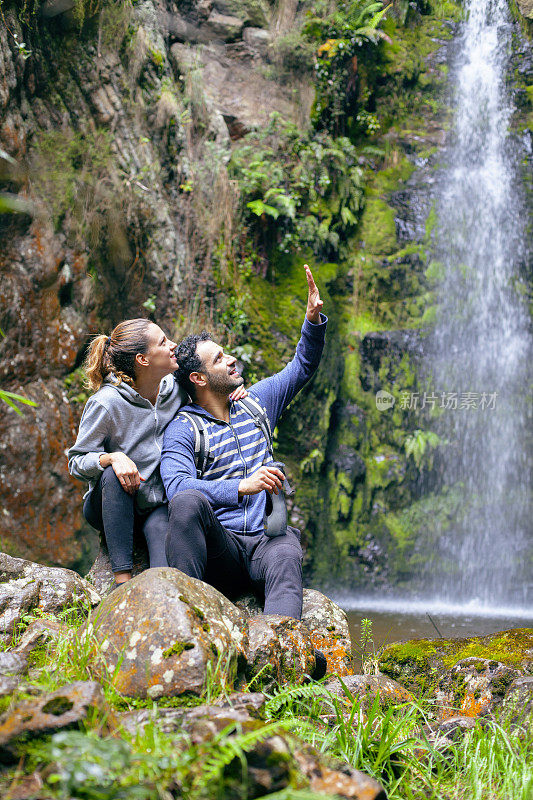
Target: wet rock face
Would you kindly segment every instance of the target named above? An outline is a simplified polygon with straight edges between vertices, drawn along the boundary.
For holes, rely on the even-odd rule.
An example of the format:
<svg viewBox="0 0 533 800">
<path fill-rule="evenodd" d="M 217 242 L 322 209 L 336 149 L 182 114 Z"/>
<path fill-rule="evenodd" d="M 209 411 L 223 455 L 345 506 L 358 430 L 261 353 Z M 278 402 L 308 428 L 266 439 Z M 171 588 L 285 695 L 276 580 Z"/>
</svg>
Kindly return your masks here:
<svg viewBox="0 0 533 800">
<path fill-rule="evenodd" d="M 45 612 L 56 613 L 63 609 L 80 603 L 94 605 L 100 602 L 100 597 L 90 584 L 73 571 L 59 568 L 48 567 L 25 560 L 12 557 L 4 553 L 0 553 L 0 634 L 6 642 L 10 642 L 15 626 L 25 613 L 33 609 L 38 609 Z"/>
<path fill-rule="evenodd" d="M 208 677 L 208 665 L 214 669 L 219 662 L 220 679 L 232 685 L 247 649 L 247 633 L 245 619 L 235 606 L 215 589 L 174 569 L 158 568 L 148 570 L 129 581 L 104 599 L 87 624 L 86 631 L 96 637 L 109 670 L 117 669 L 117 689 L 126 696 L 155 699 L 162 696 L 175 696 L 188 692 L 200 695 Z"/>
<path fill-rule="evenodd" d="M 312 672 L 315 666 L 314 648 L 310 633 L 302 623 L 292 618 L 274 615 L 262 615 L 249 619 L 249 646 L 247 656 L 246 679 L 253 682 L 253 689 L 270 688 L 287 683 L 302 683 Z"/>
<path fill-rule="evenodd" d="M 104 697 L 102 688 L 98 683 L 90 681 L 86 682 L 80 681 L 61 688 L 54 692 L 33 700 L 20 703 L 0 716 L 0 761 L 9 762 L 16 758 L 17 750 L 17 740 L 22 736 L 51 733 L 65 727 L 80 723 L 87 715 L 90 708 L 104 708 Z"/>
</svg>

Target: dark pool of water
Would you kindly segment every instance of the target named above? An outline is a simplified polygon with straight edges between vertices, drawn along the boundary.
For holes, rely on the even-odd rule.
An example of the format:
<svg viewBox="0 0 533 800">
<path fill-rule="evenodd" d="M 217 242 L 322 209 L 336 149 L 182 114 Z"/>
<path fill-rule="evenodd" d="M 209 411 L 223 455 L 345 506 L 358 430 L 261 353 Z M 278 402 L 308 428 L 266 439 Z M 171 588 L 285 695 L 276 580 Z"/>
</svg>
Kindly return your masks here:
<svg viewBox="0 0 533 800">
<path fill-rule="evenodd" d="M 394 606 L 393 601 L 389 604 L 346 602 L 346 598 L 337 598 L 337 602 L 346 610 L 353 643 L 360 642 L 360 625 L 363 618 L 372 620 L 373 640 L 376 648 L 386 644 L 418 638 L 458 638 L 485 635 L 513 628 L 533 628 L 533 609 L 486 609 L 471 607 L 447 607 L 439 604 L 407 603 L 397 602 L 397 610 L 386 605 Z"/>
</svg>

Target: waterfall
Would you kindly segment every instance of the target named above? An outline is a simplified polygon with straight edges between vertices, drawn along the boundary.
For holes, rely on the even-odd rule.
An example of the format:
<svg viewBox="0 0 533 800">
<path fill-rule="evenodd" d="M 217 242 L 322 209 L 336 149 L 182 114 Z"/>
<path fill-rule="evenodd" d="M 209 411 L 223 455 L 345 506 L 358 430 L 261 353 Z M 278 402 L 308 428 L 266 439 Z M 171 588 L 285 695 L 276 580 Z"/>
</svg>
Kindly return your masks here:
<svg viewBox="0 0 533 800">
<path fill-rule="evenodd" d="M 520 269 L 526 258 L 526 218 L 518 176 L 516 149 L 508 135 L 513 103 L 506 84 L 512 29 L 506 0 L 468 0 L 452 76 L 454 83 L 454 120 L 436 201 L 438 223 L 435 235 L 435 253 L 442 266 L 436 326 L 429 339 L 426 373 L 428 390 L 436 394 L 434 425 L 442 439 L 440 477 L 460 497 L 459 512 L 445 529 L 435 531 L 437 541 L 427 580 L 429 593 L 444 601 L 462 602 L 475 601 L 488 605 L 531 604 L 531 505 L 531 338 L 527 309 L 520 292 Z"/>
</svg>

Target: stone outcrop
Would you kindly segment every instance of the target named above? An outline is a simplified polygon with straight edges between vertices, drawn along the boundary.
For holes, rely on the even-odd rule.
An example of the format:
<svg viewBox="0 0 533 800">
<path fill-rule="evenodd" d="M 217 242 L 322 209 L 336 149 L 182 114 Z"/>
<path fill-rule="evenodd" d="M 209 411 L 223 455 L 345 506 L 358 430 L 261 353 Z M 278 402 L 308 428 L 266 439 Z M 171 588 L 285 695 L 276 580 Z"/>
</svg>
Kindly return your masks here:
<svg viewBox="0 0 533 800">
<path fill-rule="evenodd" d="M 67 607 L 71 607 L 77 604 L 93 606 L 99 603 L 100 597 L 91 585 L 76 573 L 70 570 L 50 567 L 10 556 L 0 552 L 0 634 L 7 643 L 11 640 L 15 626 L 21 619 L 23 615 L 34 609 L 53 614 Z"/>
<path fill-rule="evenodd" d="M 95 637 L 110 672 L 116 671 L 116 687 L 124 696 L 156 699 L 162 696 L 174 696 L 189 692 L 199 695 L 205 687 L 209 675 L 217 671 L 218 679 L 232 685 L 247 651 L 247 632 L 245 619 L 236 607 L 215 589 L 174 569 L 158 568 L 145 571 L 117 589 L 104 599 L 86 625 L 85 634 Z"/>
<path fill-rule="evenodd" d="M 60 729 L 77 724 L 85 719 L 90 708 L 104 710 L 104 697 L 102 688 L 98 683 L 78 681 L 39 698 L 17 704 L 0 717 L 0 761 L 11 761 L 17 754 L 17 741 L 20 737 L 51 733 Z"/>
<path fill-rule="evenodd" d="M 344 675 L 351 674 L 352 646 L 348 623 L 345 612 L 327 596 L 314 589 L 304 588 L 303 593 L 302 623 L 309 632 L 314 648 L 321 651 L 325 655 L 327 662 L 327 671 L 336 675 Z M 254 595 L 247 595 L 235 603 L 247 616 L 254 616 L 262 613 L 262 606 Z"/>
<path fill-rule="evenodd" d="M 533 674 L 533 630 L 528 628 L 517 628 L 488 635 L 466 639 L 442 639 L 428 640 L 422 639 L 393 644 L 385 647 L 379 658 L 379 669 L 402 684 L 416 695 L 433 693 L 437 688 L 439 680 L 443 676 L 460 661 L 473 657 L 499 662 L 503 666 L 518 670 L 523 674 Z"/>
<path fill-rule="evenodd" d="M 310 634 L 304 625 L 293 618 L 273 615 L 261 615 L 250 618 L 248 626 L 249 632 L 249 643 L 247 655 L 246 679 L 256 689 L 263 688 L 268 689 L 287 683 L 301 683 L 308 679 L 315 666 L 314 649 Z"/>
<path fill-rule="evenodd" d="M 495 712 L 498 706 L 501 706 L 507 690 L 516 678 L 520 677 L 521 673 L 494 660 L 471 657 L 458 662 L 440 678 L 434 693 L 439 709 L 440 717 L 444 719 L 458 715 L 470 717 L 476 717 Z"/>
<path fill-rule="evenodd" d="M 361 707 L 365 712 L 372 704 L 374 700 L 378 695 L 382 706 L 395 705 L 415 701 L 413 695 L 397 682 L 384 675 L 352 675 L 343 677 L 342 682 L 335 680 L 324 683 L 324 689 L 338 698 L 348 708 L 352 706 L 354 701 L 358 701 Z"/>
</svg>

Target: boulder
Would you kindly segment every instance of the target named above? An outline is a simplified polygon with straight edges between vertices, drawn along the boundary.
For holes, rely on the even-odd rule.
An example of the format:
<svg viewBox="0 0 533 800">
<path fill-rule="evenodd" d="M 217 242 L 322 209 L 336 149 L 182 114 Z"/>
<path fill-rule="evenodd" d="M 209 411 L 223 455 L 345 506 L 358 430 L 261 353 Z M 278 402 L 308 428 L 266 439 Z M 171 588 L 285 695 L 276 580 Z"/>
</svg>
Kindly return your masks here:
<svg viewBox="0 0 533 800">
<path fill-rule="evenodd" d="M 466 639 L 442 639 L 430 640 L 422 639 L 392 644 L 384 648 L 379 658 L 379 670 L 395 679 L 411 691 L 418 697 L 422 694 L 433 696 L 437 687 L 439 680 L 449 669 L 462 660 L 471 657 L 493 660 L 525 674 L 533 673 L 533 628 L 518 628 L 480 637 L 474 637 Z"/>
<path fill-rule="evenodd" d="M 216 10 L 222 14 L 234 16 L 238 17 L 246 23 L 264 28 L 269 26 L 272 15 L 272 9 L 267 0 L 215 0 Z"/>
<path fill-rule="evenodd" d="M 263 615 L 249 618 L 249 645 L 247 655 L 246 677 L 249 683 L 254 689 L 263 688 L 271 688 L 288 683 L 304 683 L 315 667 L 314 646 L 308 631 L 302 623 L 290 617 L 274 615 Z"/>
<path fill-rule="evenodd" d="M 309 787 L 312 792 L 357 800 L 387 800 L 387 796 L 384 790 L 377 781 L 344 762 L 329 758 L 323 754 L 320 754 L 310 746 L 305 746 L 295 751 L 294 756 L 300 770 L 309 782 Z"/>
<path fill-rule="evenodd" d="M 50 641 L 55 641 L 62 635 L 66 634 L 68 630 L 67 626 L 54 619 L 37 619 L 28 626 L 16 647 L 14 652 L 25 656 L 44 643 Z"/>
<path fill-rule="evenodd" d="M 457 741 L 463 738 L 464 734 L 471 730 L 473 730 L 478 722 L 475 718 L 461 715 L 457 715 L 449 718 L 441 722 L 435 729 L 434 734 L 445 736 L 452 741 Z"/>
<path fill-rule="evenodd" d="M 346 614 L 338 605 L 321 593 L 316 590 L 304 588 L 303 597 L 302 623 L 308 630 L 314 647 L 325 654 L 328 672 L 341 676 L 351 674 L 352 646 Z M 262 606 L 257 598 L 253 595 L 247 595 L 236 601 L 236 605 L 249 617 L 258 615 L 262 613 Z"/>
<path fill-rule="evenodd" d="M 0 698 L 12 694 L 18 687 L 22 674 L 25 673 L 28 667 L 28 662 L 24 655 L 10 651 L 0 652 Z"/>
<path fill-rule="evenodd" d="M 4 713 L 0 718 L 0 761 L 10 762 L 17 753 L 17 740 L 23 736 L 51 733 L 65 727 L 74 725 L 84 720 L 90 708 L 104 709 L 104 697 L 102 688 L 98 683 L 91 681 L 80 681 L 63 687 L 56 691 L 31 700 L 22 702 Z"/>
<path fill-rule="evenodd" d="M 27 670 L 28 666 L 27 658 L 24 654 L 11 651 L 4 652 L 0 652 L 0 676 L 15 676 L 24 674 Z"/>
<path fill-rule="evenodd" d="M 505 696 L 500 712 L 500 717 L 504 720 L 509 721 L 513 727 L 518 727 L 530 731 L 533 727 L 533 676 L 517 677 L 509 687 Z"/>
<path fill-rule="evenodd" d="M 24 614 L 34 609 L 53 614 L 73 605 L 82 604 L 98 605 L 101 598 L 89 583 L 72 570 L 50 567 L 0 553 L 0 635 L 6 643 L 10 641 L 16 625 Z"/>
<path fill-rule="evenodd" d="M 444 720 L 458 715 L 475 718 L 493 711 L 502 704 L 506 692 L 515 679 L 520 676 L 519 671 L 493 660 L 472 657 L 458 662 L 440 678 L 434 694 L 437 702 L 440 718 Z"/>
<path fill-rule="evenodd" d="M 144 709 L 120 715 L 122 728 L 133 734 L 151 719 L 156 719 L 158 730 L 171 732 L 177 729 L 187 733 L 187 739 L 175 742 L 177 747 L 209 741 L 224 730 L 229 754 L 232 736 L 247 732 L 252 736 L 244 754 L 236 756 L 224 766 L 224 787 L 239 786 L 246 774 L 246 798 L 261 797 L 292 788 L 356 800 L 386 800 L 385 792 L 376 781 L 344 762 L 333 759 L 309 746 L 293 735 L 271 730 L 276 723 L 265 724 L 245 710 L 249 703 L 246 699 L 257 695 L 233 695 L 240 699 L 237 704 L 224 701 L 219 704 L 204 705 L 191 709 Z M 200 762 L 191 766 L 191 770 L 201 772 L 203 766 Z"/>
<path fill-rule="evenodd" d="M 258 52 L 262 56 L 266 56 L 270 40 L 270 35 L 268 31 L 262 28 L 246 27 L 243 32 L 243 39 L 250 48 Z"/>
<path fill-rule="evenodd" d="M 324 688 L 340 699 L 346 706 L 350 707 L 352 703 L 351 695 L 360 701 L 362 709 L 367 710 L 372 704 L 375 698 L 379 696 L 382 705 L 397 705 L 407 702 L 415 701 L 413 695 L 396 681 L 384 675 L 352 675 L 343 677 L 342 682 L 348 691 L 345 690 L 340 681 L 334 680 L 324 684 Z"/>
<path fill-rule="evenodd" d="M 303 603 L 302 622 L 309 630 L 314 647 L 324 653 L 327 661 L 327 669 L 330 673 L 343 676 L 350 675 L 353 671 L 351 666 L 352 656 L 352 646 L 346 614 L 337 604 L 321 593 L 312 589 L 304 589 L 303 596 Z"/>
<path fill-rule="evenodd" d="M 213 11 L 208 18 L 206 25 L 214 37 L 220 38 L 228 42 L 234 41 L 240 37 L 243 29 L 243 21 L 237 17 L 221 14 Z"/>
<path fill-rule="evenodd" d="M 176 696 L 188 692 L 200 695 L 214 670 L 218 672 L 217 679 L 231 686 L 244 660 L 247 649 L 247 624 L 241 612 L 215 588 L 169 567 L 146 570 L 107 596 L 85 626 L 84 635 L 94 635 L 104 658 L 107 670 L 115 673 L 115 683 L 118 691 L 129 697 L 152 698 Z"/>
<path fill-rule="evenodd" d="M 233 722 L 245 722 L 259 717 L 260 713 L 266 702 L 266 697 L 260 693 L 234 693 L 227 698 L 223 698 L 210 704 L 204 704 L 191 708 L 164 708 L 143 709 L 127 712 L 120 715 L 119 720 L 120 726 L 132 734 L 142 729 L 150 720 L 157 720 L 157 727 L 160 732 L 170 733 L 176 730 L 190 730 L 198 721 L 209 720 L 213 723 L 213 732 L 217 732 Z"/>
<path fill-rule="evenodd" d="M 533 0 L 517 0 L 517 5 L 520 12 L 525 18 L 529 20 L 533 20 Z"/>
</svg>

